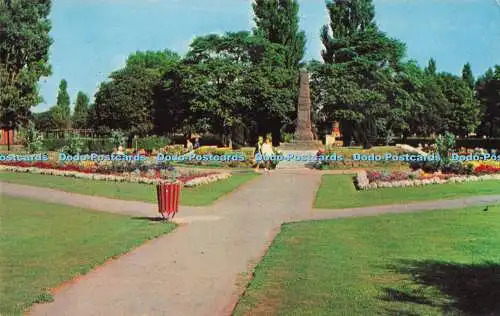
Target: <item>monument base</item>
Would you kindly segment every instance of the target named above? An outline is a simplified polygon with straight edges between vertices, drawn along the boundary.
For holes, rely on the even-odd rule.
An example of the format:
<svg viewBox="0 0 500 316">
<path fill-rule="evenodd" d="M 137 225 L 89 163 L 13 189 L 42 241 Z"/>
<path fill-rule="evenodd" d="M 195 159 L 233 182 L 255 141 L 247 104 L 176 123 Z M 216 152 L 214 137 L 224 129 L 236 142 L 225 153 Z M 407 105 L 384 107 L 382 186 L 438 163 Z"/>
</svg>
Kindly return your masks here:
<svg viewBox="0 0 500 316">
<path fill-rule="evenodd" d="M 290 143 L 281 143 L 279 149 L 282 150 L 318 150 L 323 147 L 323 145 L 321 141 L 315 140 L 305 140 L 307 141 L 301 140 L 296 140 Z"/>
</svg>

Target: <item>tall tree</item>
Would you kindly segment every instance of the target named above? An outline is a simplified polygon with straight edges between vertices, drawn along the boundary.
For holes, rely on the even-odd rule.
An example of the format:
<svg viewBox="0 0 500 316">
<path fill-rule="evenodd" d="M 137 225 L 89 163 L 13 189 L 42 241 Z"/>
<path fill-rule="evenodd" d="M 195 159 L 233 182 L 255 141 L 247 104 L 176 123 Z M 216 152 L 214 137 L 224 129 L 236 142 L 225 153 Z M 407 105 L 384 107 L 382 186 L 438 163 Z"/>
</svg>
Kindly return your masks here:
<svg viewBox="0 0 500 316">
<path fill-rule="evenodd" d="M 428 62 L 428 64 L 424 71 L 428 75 L 432 75 L 430 76 L 436 75 L 437 70 L 436 61 L 432 58 L 430 58 Z"/>
<path fill-rule="evenodd" d="M 73 126 L 76 128 L 82 128 L 86 127 L 87 120 L 89 108 L 89 98 L 84 92 L 80 91 L 79 91 L 76 99 L 72 121 L 73 121 Z"/>
<path fill-rule="evenodd" d="M 322 26 L 321 33 L 321 38 L 324 48 L 321 53 L 325 63 L 339 63 L 350 60 L 361 51 L 350 45 L 350 39 L 363 32 L 369 30 L 375 30 L 376 26 L 374 21 L 375 15 L 375 11 L 374 6 L 371 0 L 354 0 L 350 1 L 340 0 L 327 0 L 326 5 L 330 20 L 330 24 Z"/>
<path fill-rule="evenodd" d="M 15 128 L 21 124 L 26 124 L 30 116 L 30 108 L 36 105 L 42 101 L 38 93 L 37 84 L 41 77 L 50 75 L 51 71 L 49 63 L 49 48 L 52 43 L 49 33 L 51 28 L 51 24 L 48 17 L 51 9 L 51 0 L 33 0 L 2 0 L 0 4 L 0 124 L 5 128 Z"/>
<path fill-rule="evenodd" d="M 54 120 L 59 128 L 65 129 L 70 127 L 71 123 L 71 117 L 70 98 L 67 89 L 67 82 L 64 78 L 60 82 L 58 92 L 56 104 L 51 110 L 53 115 Z"/>
<path fill-rule="evenodd" d="M 472 72 L 470 63 L 466 63 L 463 67 L 462 74 L 462 79 L 466 82 L 469 87 L 469 88 L 473 90 L 475 86 L 475 79 Z"/>
<path fill-rule="evenodd" d="M 492 67 L 486 71 L 485 74 L 478 78 L 476 85 L 476 95 L 481 105 L 482 111 L 482 118 L 481 123 L 478 129 L 478 134 L 491 137 L 500 137 L 500 65 L 496 65 L 493 70 Z"/>
<path fill-rule="evenodd" d="M 324 91 L 316 97 L 317 102 L 321 103 L 321 110 L 326 120 L 340 120 L 345 142 L 349 143 L 352 135 L 366 147 L 370 147 L 379 131 L 386 129 L 391 113 L 392 103 L 399 102 L 388 87 L 396 87 L 391 81 L 402 58 L 405 54 L 405 46 L 400 42 L 390 38 L 378 29 L 374 21 L 374 7 L 371 0 L 355 0 L 349 1 L 338 0 L 327 1 L 326 5 L 330 18 L 330 24 L 323 27 L 321 31 L 321 37 L 323 44 L 322 56 L 325 63 L 316 73 L 314 81 L 317 85 L 314 91 Z"/>
<path fill-rule="evenodd" d="M 255 0 L 253 4 L 253 8 L 255 16 L 254 20 L 257 26 L 253 32 L 257 35 L 266 38 L 272 43 L 280 44 L 286 47 L 285 54 L 285 63 L 288 68 L 298 69 L 300 61 L 304 58 L 306 39 L 305 32 L 301 31 L 299 27 L 300 20 L 298 15 L 299 11 L 299 3 L 295 0 Z"/>
</svg>

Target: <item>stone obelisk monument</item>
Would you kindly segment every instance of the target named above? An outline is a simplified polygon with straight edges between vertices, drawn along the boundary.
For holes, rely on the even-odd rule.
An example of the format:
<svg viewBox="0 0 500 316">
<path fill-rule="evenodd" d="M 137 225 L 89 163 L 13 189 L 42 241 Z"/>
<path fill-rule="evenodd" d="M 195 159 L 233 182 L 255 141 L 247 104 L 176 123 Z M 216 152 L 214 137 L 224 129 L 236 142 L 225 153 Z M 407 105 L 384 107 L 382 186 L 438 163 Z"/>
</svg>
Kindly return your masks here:
<svg viewBox="0 0 500 316">
<path fill-rule="evenodd" d="M 297 143 L 306 142 L 312 142 L 314 138 L 312 130 L 311 115 L 311 102 L 310 95 L 309 78 L 309 74 L 305 71 L 300 71 L 300 89 L 298 101 L 297 112 L 297 122 L 295 134 L 295 140 Z"/>
</svg>

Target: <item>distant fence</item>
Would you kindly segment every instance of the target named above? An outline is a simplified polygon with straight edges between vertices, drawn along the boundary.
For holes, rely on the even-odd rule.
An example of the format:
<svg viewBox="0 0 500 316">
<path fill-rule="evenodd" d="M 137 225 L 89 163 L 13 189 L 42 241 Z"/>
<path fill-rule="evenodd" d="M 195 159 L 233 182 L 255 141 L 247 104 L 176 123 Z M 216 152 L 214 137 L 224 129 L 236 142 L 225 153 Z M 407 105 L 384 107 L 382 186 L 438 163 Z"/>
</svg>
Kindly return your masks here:
<svg viewBox="0 0 500 316">
<path fill-rule="evenodd" d="M 58 139 L 65 138 L 65 136 L 69 133 L 75 133 L 82 137 L 88 137 L 93 138 L 98 136 L 96 132 L 94 130 L 90 129 L 54 129 L 56 130 L 52 130 L 44 131 L 43 134 L 44 138 L 54 138 Z"/>
</svg>

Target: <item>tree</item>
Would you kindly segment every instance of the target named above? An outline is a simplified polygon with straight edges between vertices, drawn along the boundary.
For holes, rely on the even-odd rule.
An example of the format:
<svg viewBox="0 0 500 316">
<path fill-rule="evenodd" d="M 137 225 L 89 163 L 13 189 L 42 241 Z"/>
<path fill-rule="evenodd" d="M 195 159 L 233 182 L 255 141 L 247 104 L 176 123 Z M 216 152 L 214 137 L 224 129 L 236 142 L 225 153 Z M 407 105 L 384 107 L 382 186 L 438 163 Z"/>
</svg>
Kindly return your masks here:
<svg viewBox="0 0 500 316">
<path fill-rule="evenodd" d="M 46 131 L 56 129 L 58 128 L 57 124 L 54 121 L 52 112 L 49 110 L 46 111 L 37 113 L 33 113 L 33 121 L 37 130 L 42 131 Z"/>
<path fill-rule="evenodd" d="M 243 128 L 250 137 L 265 133 L 272 132 L 275 140 L 279 141 L 279 130 L 284 123 L 290 122 L 294 111 L 295 71 L 286 67 L 285 54 L 287 48 L 279 44 L 270 43 L 267 39 L 252 35 L 247 32 L 239 32 L 222 35 L 210 35 L 197 38 L 191 43 L 191 48 L 186 57 L 185 65 L 181 67 L 180 72 L 169 78 L 180 80 L 169 85 L 182 92 L 182 99 L 188 109 L 191 125 L 201 123 L 212 132 L 221 134 L 226 141 L 226 146 L 231 142 L 236 130 Z"/>
<path fill-rule="evenodd" d="M 89 108 L 89 98 L 84 92 L 80 91 L 79 91 L 77 95 L 76 104 L 75 102 L 74 112 L 72 120 L 73 122 L 73 126 L 76 128 L 82 128 L 86 127 L 87 123 L 87 119 Z"/>
<path fill-rule="evenodd" d="M 470 133 L 474 132 L 479 123 L 479 118 L 480 110 L 478 102 L 474 97 L 474 93 L 463 79 L 457 76 L 447 73 L 440 73 L 438 76 L 438 83 L 443 93 L 447 100 L 446 106 L 444 110 L 441 114 L 444 119 L 444 126 L 446 126 L 446 131 L 463 137 L 468 135 Z"/>
<path fill-rule="evenodd" d="M 426 74 L 432 76 L 436 75 L 437 68 L 436 65 L 436 61 L 432 58 L 430 58 L 430 59 L 427 66 L 424 71 L 425 71 Z"/>
<path fill-rule="evenodd" d="M 366 147 L 370 147 L 375 137 L 379 136 L 379 131 L 387 130 L 388 118 L 391 117 L 391 108 L 398 99 L 392 93 L 390 87 L 395 87 L 393 80 L 396 70 L 405 54 L 405 47 L 403 43 L 390 38 L 378 29 L 374 21 L 375 12 L 371 0 L 360 0 L 344 1 L 327 1 L 326 5 L 330 18 L 330 24 L 323 27 L 321 31 L 321 37 L 324 48 L 321 54 L 326 65 L 317 65 L 314 82 L 317 86 L 313 90 L 317 93 L 315 98 L 319 105 L 324 120 L 339 120 L 344 134 L 344 141 L 348 144 L 352 135 Z"/>
<path fill-rule="evenodd" d="M 156 51 L 136 52 L 128 57 L 125 67 L 112 73 L 109 81 L 102 83 L 95 97 L 95 102 L 90 111 L 90 118 L 91 126 L 99 132 L 107 133 L 115 129 L 129 132 L 129 137 L 135 135 L 147 135 L 153 131 L 155 121 L 160 119 L 155 113 L 155 88 L 162 83 L 160 79 L 181 60 L 177 53 L 167 50 L 163 51 Z"/>
<path fill-rule="evenodd" d="M 51 25 L 48 17 L 51 9 L 51 0 L 34 1 L 30 0 L 2 0 L 0 4 L 0 123 L 3 128 L 11 129 L 26 124 L 29 119 L 31 107 L 41 102 L 37 87 L 37 83 L 41 77 L 50 75 L 51 71 L 49 63 L 49 48 L 52 43 L 49 33 Z"/>
<path fill-rule="evenodd" d="M 285 63 L 287 68 L 298 69 L 300 61 L 304 58 L 306 39 L 305 33 L 299 30 L 299 19 L 298 15 L 299 9 L 299 3 L 295 0 L 256 0 L 253 4 L 253 8 L 255 16 L 254 20 L 257 26 L 254 31 L 254 34 L 267 39 L 272 43 L 280 44 L 286 47 L 284 54 L 285 58 Z"/>
<path fill-rule="evenodd" d="M 58 128 L 65 129 L 69 128 L 71 124 L 71 118 L 70 99 L 69 95 L 67 91 L 67 81 L 63 78 L 60 82 L 59 87 L 56 104 L 51 110 L 53 115 L 53 118 Z"/>
<path fill-rule="evenodd" d="M 495 65 L 494 69 L 491 68 L 486 71 L 485 74 L 478 78 L 476 85 L 476 96 L 480 103 L 482 110 L 482 114 L 481 123 L 478 129 L 478 134 L 491 137 L 500 137 L 500 65 Z"/>
<path fill-rule="evenodd" d="M 475 84 L 475 80 L 472 72 L 470 63 L 466 63 L 463 68 L 462 73 L 462 80 L 464 80 L 467 84 L 471 90 L 474 90 Z"/>
</svg>

